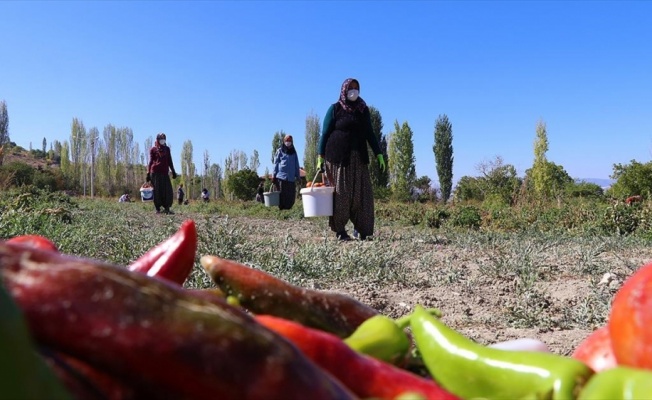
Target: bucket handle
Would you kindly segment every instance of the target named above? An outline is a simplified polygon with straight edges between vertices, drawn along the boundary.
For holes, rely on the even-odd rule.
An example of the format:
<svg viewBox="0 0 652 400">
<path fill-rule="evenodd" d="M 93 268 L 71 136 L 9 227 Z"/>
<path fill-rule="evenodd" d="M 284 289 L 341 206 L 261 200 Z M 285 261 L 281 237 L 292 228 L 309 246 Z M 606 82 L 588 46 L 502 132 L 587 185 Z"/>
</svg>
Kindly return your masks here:
<svg viewBox="0 0 652 400">
<path fill-rule="evenodd" d="M 310 188 L 310 192 L 313 192 L 314 190 L 316 180 L 320 173 L 324 175 L 325 175 L 325 171 L 321 170 L 318 170 L 315 175 L 312 181 Z"/>
</svg>

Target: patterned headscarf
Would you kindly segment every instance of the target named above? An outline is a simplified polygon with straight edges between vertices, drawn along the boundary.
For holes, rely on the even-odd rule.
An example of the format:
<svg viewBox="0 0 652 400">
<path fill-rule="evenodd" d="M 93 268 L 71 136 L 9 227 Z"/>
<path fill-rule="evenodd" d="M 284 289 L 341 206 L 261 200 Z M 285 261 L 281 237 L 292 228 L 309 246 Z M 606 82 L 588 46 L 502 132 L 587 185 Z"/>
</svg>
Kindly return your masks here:
<svg viewBox="0 0 652 400">
<path fill-rule="evenodd" d="M 358 111 L 363 112 L 367 106 L 364 100 L 360 97 L 354 102 L 347 100 L 347 93 L 349 89 L 350 84 L 353 82 L 359 83 L 356 79 L 348 78 L 343 83 L 341 89 L 339 100 L 340 104 L 344 110 L 349 112 L 354 111 Z"/>
</svg>

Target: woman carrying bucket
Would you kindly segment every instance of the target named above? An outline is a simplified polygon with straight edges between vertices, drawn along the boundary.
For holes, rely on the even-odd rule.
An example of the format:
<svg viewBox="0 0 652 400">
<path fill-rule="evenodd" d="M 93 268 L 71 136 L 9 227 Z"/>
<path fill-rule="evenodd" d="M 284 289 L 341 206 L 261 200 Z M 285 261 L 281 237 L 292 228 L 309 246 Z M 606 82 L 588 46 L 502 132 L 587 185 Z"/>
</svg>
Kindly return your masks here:
<svg viewBox="0 0 652 400">
<path fill-rule="evenodd" d="M 329 217 L 329 226 L 339 240 L 351 240 L 345 228 L 349 220 L 353 223 L 354 229 L 358 231 L 361 241 L 374 234 L 374 207 L 373 190 L 368 167 L 369 161 L 367 142 L 376 156 L 382 171 L 385 171 L 385 161 L 372 127 L 369 109 L 363 99 L 359 97 L 360 84 L 357 80 L 349 78 L 342 85 L 338 102 L 332 104 L 326 113 L 318 148 L 318 171 L 325 167 L 326 175 L 335 189 L 333 208 L 333 215 Z"/>
<path fill-rule="evenodd" d="M 296 181 L 300 181 L 300 171 L 298 155 L 293 145 L 293 139 L 291 135 L 286 135 L 283 140 L 283 143 L 277 152 L 274 159 L 274 168 L 272 178 L 272 183 L 276 186 L 280 188 L 279 209 L 291 209 L 295 203 L 296 195 Z"/>
</svg>

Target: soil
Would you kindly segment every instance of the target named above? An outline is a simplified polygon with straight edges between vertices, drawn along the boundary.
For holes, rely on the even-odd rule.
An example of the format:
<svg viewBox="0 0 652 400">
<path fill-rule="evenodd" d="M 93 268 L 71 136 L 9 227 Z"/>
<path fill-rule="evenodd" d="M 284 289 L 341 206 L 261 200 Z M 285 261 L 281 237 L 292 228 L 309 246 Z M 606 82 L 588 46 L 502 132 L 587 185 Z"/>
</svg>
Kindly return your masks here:
<svg viewBox="0 0 652 400">
<path fill-rule="evenodd" d="M 458 247 L 443 245 L 436 249 L 437 256 L 445 263 L 453 263 L 465 269 L 466 278 L 456 282 L 411 287 L 396 285 L 375 288 L 368 285 L 344 282 L 338 287 L 316 288 L 322 290 L 330 290 L 346 294 L 377 309 L 381 313 L 395 318 L 408 314 L 416 304 L 440 309 L 444 314 L 442 318 L 446 323 L 474 340 L 485 345 L 520 338 L 533 338 L 544 342 L 552 353 L 570 355 L 583 339 L 600 326 L 588 326 L 584 329 L 578 328 L 551 328 L 550 325 L 530 328 L 511 327 L 505 317 L 505 309 L 514 299 L 515 281 L 507 279 L 495 280 L 480 279 L 478 264 L 481 255 L 473 253 L 463 254 Z M 547 304 L 547 311 L 554 318 L 561 318 L 565 308 L 578 306 L 595 291 L 595 285 L 591 285 L 590 279 L 600 280 L 601 276 L 588 277 L 580 275 L 575 276 L 566 272 L 576 266 L 578 260 L 568 256 L 563 256 L 551 263 L 557 273 L 537 287 Z M 325 240 L 324 236 L 315 235 L 314 219 L 295 221 L 276 221 L 271 225 L 268 220 L 257 221 L 248 218 L 246 224 L 255 224 L 256 236 L 277 235 L 279 230 L 292 236 L 293 240 L 319 242 Z M 606 252 L 603 261 L 611 266 L 611 278 L 603 283 L 613 296 L 631 270 L 632 265 L 642 265 L 652 258 L 652 250 L 641 253 L 633 249 L 631 254 L 614 254 Z M 380 239 L 374 241 L 341 243 L 344 246 L 384 246 L 382 236 L 388 233 L 381 227 L 377 233 Z M 416 253 L 433 251 L 433 245 L 424 241 L 420 247 L 417 243 Z M 404 265 L 409 268 L 415 260 L 405 260 Z M 469 283 L 486 282 L 479 285 Z"/>
</svg>

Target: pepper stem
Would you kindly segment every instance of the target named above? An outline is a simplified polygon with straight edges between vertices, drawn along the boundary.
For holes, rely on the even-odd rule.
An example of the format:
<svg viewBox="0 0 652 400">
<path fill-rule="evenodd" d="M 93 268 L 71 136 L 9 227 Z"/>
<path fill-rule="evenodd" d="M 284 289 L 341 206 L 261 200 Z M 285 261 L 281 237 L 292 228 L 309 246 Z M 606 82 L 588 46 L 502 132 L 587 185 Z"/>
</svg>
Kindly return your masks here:
<svg viewBox="0 0 652 400">
<path fill-rule="evenodd" d="M 412 312 L 408 314 L 395 320 L 395 323 L 402 329 L 404 329 L 408 327 L 412 316 Z M 435 308 L 429 308 L 425 310 L 428 314 L 429 314 L 439 318 L 443 315 L 441 311 L 439 309 Z"/>
</svg>

